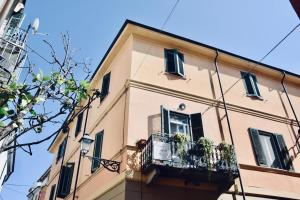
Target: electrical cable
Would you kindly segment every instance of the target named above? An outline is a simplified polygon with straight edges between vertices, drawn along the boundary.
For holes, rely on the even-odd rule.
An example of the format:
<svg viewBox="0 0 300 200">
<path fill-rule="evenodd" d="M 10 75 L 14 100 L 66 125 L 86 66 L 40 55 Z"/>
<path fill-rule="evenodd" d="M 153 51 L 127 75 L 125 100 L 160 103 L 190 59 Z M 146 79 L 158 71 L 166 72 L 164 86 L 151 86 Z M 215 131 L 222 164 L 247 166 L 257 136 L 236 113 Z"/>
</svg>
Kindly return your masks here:
<svg viewBox="0 0 300 200">
<path fill-rule="evenodd" d="M 266 53 L 261 59 L 257 61 L 259 63 L 257 63 L 249 70 L 245 74 L 253 72 L 259 64 L 263 64 L 261 62 L 266 58 L 284 41 L 300 26 L 300 23 L 299 23 L 290 31 L 278 42 L 273 46 L 271 50 Z M 233 83 L 225 92 L 224 90 L 224 97 L 241 79 L 242 81 L 243 77 L 241 77 Z M 213 105 L 209 106 L 208 107 L 203 113 L 203 114 L 209 110 L 209 109 L 213 107 Z M 219 100 L 223 97 L 221 95 L 220 97 L 215 100 Z"/>
<path fill-rule="evenodd" d="M 173 14 L 177 6 L 180 1 L 181 0 L 177 0 L 173 6 L 167 17 L 164 21 L 161 27 L 160 26 L 160 30 L 163 30 L 165 26 Z M 139 71 L 143 64 L 150 51 L 151 47 L 149 47 L 146 52 L 144 56 L 139 65 L 139 66 L 135 72 L 132 79 L 136 76 L 137 72 Z"/>
</svg>

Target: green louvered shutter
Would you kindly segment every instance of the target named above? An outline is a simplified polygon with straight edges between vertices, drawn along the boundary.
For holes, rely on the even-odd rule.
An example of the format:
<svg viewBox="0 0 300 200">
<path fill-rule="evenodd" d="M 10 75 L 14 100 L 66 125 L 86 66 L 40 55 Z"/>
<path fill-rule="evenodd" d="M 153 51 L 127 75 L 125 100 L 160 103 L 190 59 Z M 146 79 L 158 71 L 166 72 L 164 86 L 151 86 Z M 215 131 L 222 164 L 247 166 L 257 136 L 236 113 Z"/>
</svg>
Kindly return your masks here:
<svg viewBox="0 0 300 200">
<path fill-rule="evenodd" d="M 177 73 L 182 76 L 184 76 L 184 70 L 183 66 L 184 60 L 184 55 L 181 53 L 177 51 L 178 66 L 178 72 Z"/>
<path fill-rule="evenodd" d="M 166 68 L 165 66 L 166 72 L 171 73 L 176 73 L 177 63 L 175 51 L 170 49 L 165 49 L 165 62 Z"/>
<path fill-rule="evenodd" d="M 63 166 L 61 171 L 60 178 L 57 190 L 57 197 L 61 198 L 65 198 L 70 192 L 71 187 L 72 183 L 73 174 L 74 168 L 74 163 L 67 163 L 66 166 Z"/>
<path fill-rule="evenodd" d="M 285 143 L 283 136 L 279 134 L 274 134 L 274 135 L 278 150 L 280 159 L 284 169 L 293 171 L 294 169 L 292 163 L 292 161 L 289 155 L 288 149 Z"/>
<path fill-rule="evenodd" d="M 191 119 L 192 133 L 193 137 L 193 141 L 196 142 L 198 141 L 200 137 L 204 137 L 203 125 L 202 121 L 202 117 L 201 113 L 190 114 Z"/>
<path fill-rule="evenodd" d="M 250 74 L 249 73 L 241 72 L 241 76 L 244 82 L 245 87 L 246 91 L 247 94 L 250 95 L 254 95 L 254 89 L 253 89 L 250 77 Z"/>
<path fill-rule="evenodd" d="M 259 138 L 259 131 L 257 129 L 249 128 L 249 132 L 253 147 L 256 159 L 258 164 L 260 165 L 267 166 L 267 162 L 264 154 L 262 145 Z"/>
<path fill-rule="evenodd" d="M 103 143 L 103 139 L 104 131 L 100 131 L 102 132 L 96 134 L 95 139 L 94 146 L 93 157 L 101 159 L 102 147 Z M 93 159 L 92 162 L 91 168 L 91 172 L 92 172 L 96 171 L 97 167 L 98 169 L 100 165 L 100 161 Z"/>
<path fill-rule="evenodd" d="M 170 122 L 169 124 L 170 118 L 170 114 L 169 110 L 165 108 L 162 105 L 161 108 L 161 133 L 169 134 L 170 132 Z"/>
<path fill-rule="evenodd" d="M 75 132 L 75 137 L 77 137 L 77 136 L 80 132 L 82 127 L 83 115 L 84 113 L 83 112 L 81 113 L 77 116 L 77 120 Z"/>
<path fill-rule="evenodd" d="M 260 97 L 261 96 L 260 93 L 258 86 L 257 79 L 255 75 L 253 74 L 249 75 L 251 76 L 254 90 L 254 95 Z"/>
<path fill-rule="evenodd" d="M 109 91 L 110 81 L 110 77 L 111 73 L 110 72 L 108 73 L 105 75 L 104 75 L 102 83 L 101 97 L 100 98 L 101 101 L 108 95 Z"/>
</svg>

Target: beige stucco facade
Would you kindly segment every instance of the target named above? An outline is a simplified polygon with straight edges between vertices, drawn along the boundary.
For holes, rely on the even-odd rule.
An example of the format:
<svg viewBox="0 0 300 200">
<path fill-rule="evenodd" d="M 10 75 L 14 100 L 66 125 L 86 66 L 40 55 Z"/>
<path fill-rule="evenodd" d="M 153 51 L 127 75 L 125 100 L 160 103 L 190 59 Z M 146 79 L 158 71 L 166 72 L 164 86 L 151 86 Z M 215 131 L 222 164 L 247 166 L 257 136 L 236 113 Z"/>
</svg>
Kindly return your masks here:
<svg viewBox="0 0 300 200">
<path fill-rule="evenodd" d="M 111 72 L 111 78 L 108 96 L 102 101 L 94 101 L 90 110 L 87 126 L 87 131 L 93 139 L 96 133 L 104 130 L 104 134 L 101 158 L 115 160 L 121 162 L 120 174 L 107 171 L 101 167 L 91 174 L 91 161 L 85 157 L 81 161 L 76 197 L 83 200 L 95 199 L 99 200 L 118 199 L 184 199 L 242 199 L 239 179 L 235 179 L 235 184 L 219 197 L 217 185 L 209 182 L 202 182 L 198 185 L 188 184 L 181 178 L 160 176 L 150 185 L 145 184 L 150 175 L 144 174 L 141 178 L 139 152 L 135 143 L 141 139 L 148 139 L 151 134 L 161 132 L 160 106 L 162 105 L 170 110 L 182 112 L 186 114 L 202 113 L 204 135 L 216 143 L 223 141 L 231 142 L 214 62 L 216 55 L 215 49 L 154 30 L 131 22 L 127 22 L 101 64 L 92 81 L 92 87 L 101 89 L 102 78 L 106 73 Z M 298 128 L 286 96 L 281 85 L 282 73 L 279 71 L 221 51 L 217 61 L 220 71 L 220 76 L 228 108 L 229 117 L 235 144 L 236 154 L 247 199 L 300 199 L 300 170 L 299 149 L 296 142 Z M 268 132 L 282 134 L 293 162 L 294 172 L 290 171 L 259 166 L 256 161 L 248 129 L 254 128 Z M 75 138 L 76 119 L 71 125 L 63 163 L 71 162 L 75 164 L 70 194 L 64 199 L 72 199 L 73 192 L 79 154 L 79 142 L 82 132 Z M 177 49 L 184 54 L 184 78 L 165 73 L 165 64 L 164 49 Z M 49 198 L 51 186 L 58 183 L 59 173 L 62 160 L 56 161 L 57 148 L 67 134 L 60 133 L 49 149 L 54 156 L 45 199 Z M 253 99 L 246 95 L 245 88 L 240 72 L 249 70 L 256 74 L 262 99 Z M 300 116 L 300 78 L 289 74 L 284 81 L 297 115 Z M 186 104 L 186 110 L 178 111 L 178 105 L 182 103 Z M 93 156 L 93 149 L 87 154 Z"/>
</svg>

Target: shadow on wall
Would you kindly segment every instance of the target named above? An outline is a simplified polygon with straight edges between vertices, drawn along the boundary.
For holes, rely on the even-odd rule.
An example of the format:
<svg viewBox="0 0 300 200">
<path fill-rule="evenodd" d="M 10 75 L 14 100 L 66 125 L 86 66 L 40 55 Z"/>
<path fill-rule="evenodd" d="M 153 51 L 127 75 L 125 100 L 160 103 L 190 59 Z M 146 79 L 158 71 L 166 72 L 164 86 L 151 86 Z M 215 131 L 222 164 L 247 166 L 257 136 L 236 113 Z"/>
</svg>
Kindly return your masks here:
<svg viewBox="0 0 300 200">
<path fill-rule="evenodd" d="M 148 117 L 148 137 L 152 136 L 151 135 L 151 134 L 156 133 L 160 133 L 161 131 L 161 118 L 160 114 L 154 114 L 156 115 L 152 115 Z"/>
</svg>

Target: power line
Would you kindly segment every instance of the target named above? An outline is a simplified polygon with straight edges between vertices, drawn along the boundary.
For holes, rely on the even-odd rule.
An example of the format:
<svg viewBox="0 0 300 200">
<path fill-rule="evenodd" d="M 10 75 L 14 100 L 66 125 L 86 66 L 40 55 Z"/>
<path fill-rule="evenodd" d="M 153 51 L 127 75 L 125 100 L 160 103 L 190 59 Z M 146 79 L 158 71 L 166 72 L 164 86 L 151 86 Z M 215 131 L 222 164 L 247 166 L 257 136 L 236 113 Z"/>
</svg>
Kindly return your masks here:
<svg viewBox="0 0 300 200">
<path fill-rule="evenodd" d="M 261 62 L 270 54 L 285 40 L 286 39 L 300 26 L 300 23 L 298 24 L 287 34 L 286 35 L 286 36 L 277 43 L 265 56 L 261 58 L 258 62 Z"/>
<path fill-rule="evenodd" d="M 175 4 L 174 4 L 170 13 L 169 14 L 161 27 L 162 30 L 172 15 L 176 7 L 180 0 L 177 0 Z"/>
<path fill-rule="evenodd" d="M 9 183 L 5 184 L 5 185 L 12 186 L 17 186 L 26 187 L 30 187 L 32 185 L 19 184 L 7 184 Z"/>
<path fill-rule="evenodd" d="M 177 6 L 180 1 L 181 0 L 176 0 L 175 4 L 172 7 L 172 8 L 167 17 L 164 21 L 161 27 L 159 28 L 162 30 L 163 30 L 165 26 L 173 14 Z M 150 51 L 151 47 L 149 47 L 146 52 L 146 53 L 141 61 L 141 64 L 140 62 L 139 66 L 135 72 L 133 76 L 134 79 L 135 76 L 142 66 L 145 60 L 148 55 L 148 54 Z"/>
</svg>

